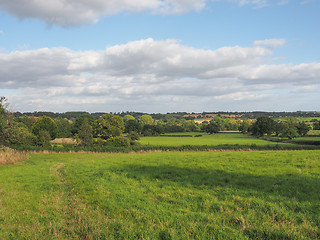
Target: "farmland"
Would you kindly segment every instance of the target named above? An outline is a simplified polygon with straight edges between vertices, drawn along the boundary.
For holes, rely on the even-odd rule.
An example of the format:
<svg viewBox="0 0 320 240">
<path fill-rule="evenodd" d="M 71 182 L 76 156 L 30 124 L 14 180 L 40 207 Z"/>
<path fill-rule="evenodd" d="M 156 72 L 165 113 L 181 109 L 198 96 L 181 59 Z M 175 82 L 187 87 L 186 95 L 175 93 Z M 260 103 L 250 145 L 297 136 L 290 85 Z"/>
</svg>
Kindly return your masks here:
<svg viewBox="0 0 320 240">
<path fill-rule="evenodd" d="M 120 154 L 90 153 L 70 153 L 30 154 L 29 160 L 13 165 L 0 166 L 0 239 L 7 239 L 148 239 L 316 239 L 320 237 L 320 191 L 320 151 L 261 151 L 245 152 L 172 152 Z"/>
<path fill-rule="evenodd" d="M 260 145 L 274 145 L 280 143 L 271 142 L 263 140 L 250 136 L 239 133 L 229 133 L 209 134 L 201 133 L 194 133 L 189 136 L 184 136 L 191 133 L 182 134 L 178 133 L 176 134 L 169 134 L 165 136 L 147 137 L 141 137 L 140 143 L 143 145 L 164 146 L 162 145 L 171 146 L 194 145 L 198 146 L 203 145 L 221 145 L 228 144 L 232 145 L 236 144 L 243 145 L 249 145 L 253 144 Z M 197 134 L 200 136 L 197 138 Z"/>
</svg>

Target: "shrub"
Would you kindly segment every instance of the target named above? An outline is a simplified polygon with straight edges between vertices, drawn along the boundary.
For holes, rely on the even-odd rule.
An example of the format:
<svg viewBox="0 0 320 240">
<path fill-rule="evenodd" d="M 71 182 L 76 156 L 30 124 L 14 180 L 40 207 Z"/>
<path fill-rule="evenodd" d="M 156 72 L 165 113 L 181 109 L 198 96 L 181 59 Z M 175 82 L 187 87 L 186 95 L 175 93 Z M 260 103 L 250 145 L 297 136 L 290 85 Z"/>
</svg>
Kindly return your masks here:
<svg viewBox="0 0 320 240">
<path fill-rule="evenodd" d="M 101 146 L 103 146 L 105 144 L 105 140 L 101 138 L 98 138 L 94 139 L 94 145 Z"/>
<path fill-rule="evenodd" d="M 127 137 L 119 136 L 115 136 L 117 137 L 112 137 L 107 140 L 106 142 L 108 146 L 117 147 L 130 147 L 130 141 Z"/>
</svg>

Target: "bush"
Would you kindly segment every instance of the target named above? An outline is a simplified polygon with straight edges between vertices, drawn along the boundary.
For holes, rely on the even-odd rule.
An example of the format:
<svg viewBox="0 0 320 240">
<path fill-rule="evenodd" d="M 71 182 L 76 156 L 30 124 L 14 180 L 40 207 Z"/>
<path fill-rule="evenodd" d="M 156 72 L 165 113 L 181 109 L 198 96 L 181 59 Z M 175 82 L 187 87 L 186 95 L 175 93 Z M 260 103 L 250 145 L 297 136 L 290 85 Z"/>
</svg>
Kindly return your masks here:
<svg viewBox="0 0 320 240">
<path fill-rule="evenodd" d="M 106 143 L 108 146 L 117 147 L 130 147 L 130 141 L 127 137 L 119 136 L 115 136 L 117 137 L 112 137 L 107 140 Z"/>
<path fill-rule="evenodd" d="M 105 140 L 101 138 L 98 138 L 94 139 L 94 145 L 101 146 L 103 146 L 105 144 Z"/>
</svg>

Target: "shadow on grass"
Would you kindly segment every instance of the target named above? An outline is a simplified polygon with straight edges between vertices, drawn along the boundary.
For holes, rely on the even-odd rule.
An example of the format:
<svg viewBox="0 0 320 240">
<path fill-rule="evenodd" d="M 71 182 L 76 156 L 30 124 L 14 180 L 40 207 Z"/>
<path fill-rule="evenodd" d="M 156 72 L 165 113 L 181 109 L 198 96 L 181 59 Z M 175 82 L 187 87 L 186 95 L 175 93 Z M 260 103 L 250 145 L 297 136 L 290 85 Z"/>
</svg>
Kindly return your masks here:
<svg viewBox="0 0 320 240">
<path fill-rule="evenodd" d="M 244 174 L 235 172 L 229 172 L 221 170 L 189 169 L 166 165 L 156 166 L 134 165 L 130 165 L 118 170 L 122 172 L 126 172 L 127 177 L 137 179 L 157 180 L 169 185 L 174 183 L 183 186 L 194 185 L 192 186 L 199 187 L 230 187 L 241 190 L 251 190 L 267 194 L 290 198 L 294 198 L 300 201 L 307 201 L 320 200 L 320 182 L 319 178 L 299 175 L 297 174 L 285 174 L 273 176 Z M 115 173 L 118 169 L 113 169 Z"/>
</svg>

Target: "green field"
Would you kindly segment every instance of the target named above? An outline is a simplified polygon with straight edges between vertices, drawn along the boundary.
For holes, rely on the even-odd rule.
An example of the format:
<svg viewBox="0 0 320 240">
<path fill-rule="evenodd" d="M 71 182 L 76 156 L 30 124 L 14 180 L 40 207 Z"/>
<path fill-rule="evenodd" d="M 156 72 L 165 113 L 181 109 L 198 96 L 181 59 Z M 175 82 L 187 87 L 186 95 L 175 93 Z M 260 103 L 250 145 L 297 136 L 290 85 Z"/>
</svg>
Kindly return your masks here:
<svg viewBox="0 0 320 240">
<path fill-rule="evenodd" d="M 307 135 L 313 135 L 320 136 L 320 130 L 310 130 Z"/>
<path fill-rule="evenodd" d="M 229 152 L 174 152 L 115 154 L 95 153 L 33 154 L 27 161 L 12 165 L 0 166 L 0 239 L 320 239 L 320 151 L 275 151 Z"/>
<path fill-rule="evenodd" d="M 176 133 L 170 135 L 187 135 L 192 134 L 194 137 L 173 137 L 161 136 L 141 137 L 139 142 L 143 145 L 164 146 L 171 146 L 194 145 L 198 146 L 203 145 L 222 145 L 227 144 L 234 145 L 232 144 L 247 145 L 255 144 L 258 145 L 266 145 L 285 144 L 281 143 L 271 142 L 263 140 L 250 136 L 239 133 L 220 133 L 216 134 L 192 133 Z M 204 135 L 200 137 L 195 137 L 195 135 L 199 134 L 197 135 Z"/>
<path fill-rule="evenodd" d="M 304 121 L 306 122 L 311 121 L 315 119 L 319 121 L 320 119 L 320 117 L 282 117 L 280 118 L 275 118 L 273 119 L 277 121 L 279 120 L 283 120 L 292 119 L 290 118 L 296 119 L 300 121 Z"/>
</svg>

